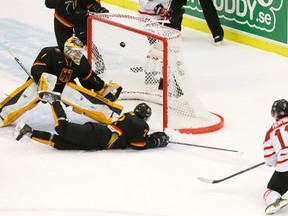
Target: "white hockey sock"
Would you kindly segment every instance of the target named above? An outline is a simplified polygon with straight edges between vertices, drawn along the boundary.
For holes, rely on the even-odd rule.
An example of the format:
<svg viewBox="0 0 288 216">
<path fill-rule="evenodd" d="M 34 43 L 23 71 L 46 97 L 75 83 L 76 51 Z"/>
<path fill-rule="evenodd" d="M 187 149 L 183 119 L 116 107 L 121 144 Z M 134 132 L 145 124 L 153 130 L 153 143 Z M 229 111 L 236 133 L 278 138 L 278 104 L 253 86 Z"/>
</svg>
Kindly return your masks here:
<svg viewBox="0 0 288 216">
<path fill-rule="evenodd" d="M 268 206 L 273 203 L 278 199 L 281 198 L 281 195 L 277 192 L 270 189 L 267 189 L 264 194 L 263 198 L 266 205 L 267 206 Z"/>
</svg>

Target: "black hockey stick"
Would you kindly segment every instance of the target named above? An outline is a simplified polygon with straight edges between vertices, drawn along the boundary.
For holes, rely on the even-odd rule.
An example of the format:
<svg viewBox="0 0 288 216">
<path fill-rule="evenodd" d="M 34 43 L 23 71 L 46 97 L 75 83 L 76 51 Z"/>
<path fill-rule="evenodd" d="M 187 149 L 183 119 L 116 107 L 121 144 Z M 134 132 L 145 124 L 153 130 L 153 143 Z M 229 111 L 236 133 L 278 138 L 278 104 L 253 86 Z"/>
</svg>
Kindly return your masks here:
<svg viewBox="0 0 288 216">
<path fill-rule="evenodd" d="M 260 163 L 248 168 L 234 174 L 226 177 L 222 179 L 214 180 L 209 179 L 201 177 L 197 177 L 197 179 L 203 182 L 209 183 L 212 184 L 220 183 L 221 182 L 236 176 L 240 174 L 244 173 L 248 171 L 256 168 L 265 164 L 265 162 L 262 162 Z"/>
<path fill-rule="evenodd" d="M 169 143 L 173 144 L 182 145 L 194 147 L 197 147 L 211 149 L 225 151 L 233 152 L 243 154 L 243 153 L 236 150 L 221 148 L 213 147 L 209 146 L 205 146 L 188 143 L 185 143 L 173 141 L 169 141 Z"/>
<path fill-rule="evenodd" d="M 28 70 L 23 64 L 13 53 L 9 48 L 8 51 L 14 59 L 21 67 L 28 76 L 36 83 L 34 79 Z"/>
</svg>

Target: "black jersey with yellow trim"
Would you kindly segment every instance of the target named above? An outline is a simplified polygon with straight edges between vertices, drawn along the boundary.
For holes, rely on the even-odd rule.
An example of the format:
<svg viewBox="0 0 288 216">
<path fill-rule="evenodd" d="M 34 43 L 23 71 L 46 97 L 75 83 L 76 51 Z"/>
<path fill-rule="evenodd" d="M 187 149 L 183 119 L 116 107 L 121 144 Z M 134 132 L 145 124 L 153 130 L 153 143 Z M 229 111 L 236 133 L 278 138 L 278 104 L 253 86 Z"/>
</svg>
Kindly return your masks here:
<svg viewBox="0 0 288 216">
<path fill-rule="evenodd" d="M 121 117 L 119 117 L 117 121 L 113 122 L 113 125 L 116 125 L 123 132 L 121 136 L 117 139 L 111 148 L 121 148 L 119 149 L 131 148 L 140 150 L 154 147 L 150 144 L 149 138 L 148 140 L 149 125 L 142 119 L 135 115 L 135 113 L 131 111 L 131 112 L 124 113 Z"/>
<path fill-rule="evenodd" d="M 82 21 L 86 18 L 88 14 L 88 10 L 92 8 L 90 7 L 95 4 L 100 4 L 100 0 L 76 0 L 72 1 L 54 0 L 45 0 L 45 4 L 47 8 L 54 9 L 55 9 L 55 11 L 54 15 L 56 19 L 64 25 L 68 27 L 72 27 L 76 25 Z"/>
<path fill-rule="evenodd" d="M 52 74 L 57 76 L 56 90 L 60 92 L 62 91 L 64 87 L 67 82 L 73 82 L 78 77 L 83 87 L 96 90 L 97 91 L 103 87 L 104 83 L 92 70 L 87 58 L 83 55 L 79 65 L 75 64 L 72 60 L 67 58 L 64 54 L 62 48 L 53 46 L 55 47 L 46 47 L 42 49 L 36 58 L 31 68 L 31 74 L 36 82 L 38 82 L 41 76 L 44 72 Z"/>
</svg>

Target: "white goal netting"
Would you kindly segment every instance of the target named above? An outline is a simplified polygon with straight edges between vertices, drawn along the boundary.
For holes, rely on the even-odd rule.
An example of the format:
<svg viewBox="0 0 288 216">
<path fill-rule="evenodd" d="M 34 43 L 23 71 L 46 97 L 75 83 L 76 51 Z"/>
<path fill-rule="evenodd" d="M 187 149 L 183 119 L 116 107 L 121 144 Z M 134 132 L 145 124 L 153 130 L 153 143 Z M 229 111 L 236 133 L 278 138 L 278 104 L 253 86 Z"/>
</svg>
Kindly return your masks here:
<svg viewBox="0 0 288 216">
<path fill-rule="evenodd" d="M 96 15 L 90 15 L 88 21 L 88 57 L 94 60 L 93 66 L 96 72 L 105 80 L 113 80 L 121 85 L 124 89 L 119 99 L 136 99 L 161 104 L 163 107 L 163 128 L 172 128 L 187 133 L 198 133 L 209 132 L 220 129 L 223 125 L 224 119 L 219 115 L 210 112 L 205 109 L 191 85 L 192 78 L 184 65 L 181 46 L 181 33 L 175 30 L 148 19 L 128 15 L 118 14 L 98 14 Z"/>
</svg>

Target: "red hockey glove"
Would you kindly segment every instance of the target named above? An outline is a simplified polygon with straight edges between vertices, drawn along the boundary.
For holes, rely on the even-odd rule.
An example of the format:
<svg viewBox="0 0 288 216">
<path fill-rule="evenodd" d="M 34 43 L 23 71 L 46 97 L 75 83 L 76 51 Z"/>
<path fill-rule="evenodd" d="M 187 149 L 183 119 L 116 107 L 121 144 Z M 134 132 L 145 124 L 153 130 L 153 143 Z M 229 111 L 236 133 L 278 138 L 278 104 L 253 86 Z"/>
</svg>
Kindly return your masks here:
<svg viewBox="0 0 288 216">
<path fill-rule="evenodd" d="M 159 5 L 155 6 L 154 11 L 156 14 L 161 16 L 162 17 L 166 17 L 168 15 L 169 11 L 165 8 L 164 7 L 162 4 L 157 4 Z"/>
</svg>

